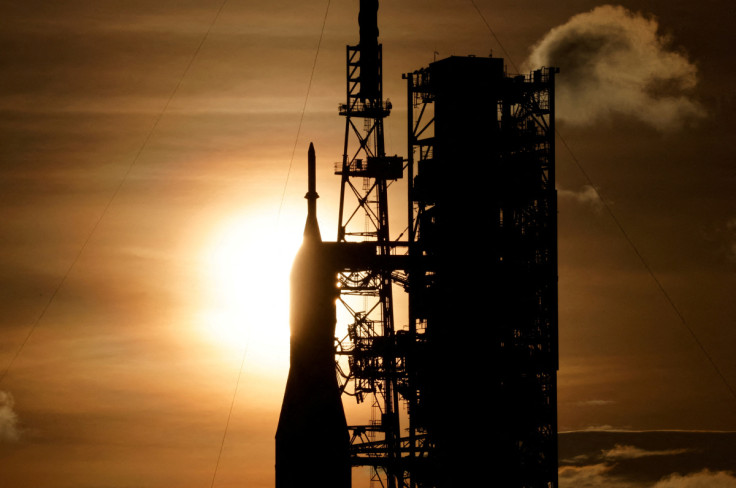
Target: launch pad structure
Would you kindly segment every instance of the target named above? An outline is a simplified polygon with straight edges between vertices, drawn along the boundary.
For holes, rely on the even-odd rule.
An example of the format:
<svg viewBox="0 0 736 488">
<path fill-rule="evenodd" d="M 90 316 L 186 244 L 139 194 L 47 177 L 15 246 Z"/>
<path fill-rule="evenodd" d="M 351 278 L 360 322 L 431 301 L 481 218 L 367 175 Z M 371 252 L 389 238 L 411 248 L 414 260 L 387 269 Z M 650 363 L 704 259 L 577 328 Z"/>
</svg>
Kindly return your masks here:
<svg viewBox="0 0 736 488">
<path fill-rule="evenodd" d="M 377 0 L 360 0 L 360 44 L 346 47 L 346 101 L 338 107 L 345 120 L 344 153 L 334 172 L 341 177 L 337 243 L 320 243 L 339 284 L 331 292 L 348 313 L 347 336 L 334 338 L 337 394 L 370 403 L 373 414 L 364 424 L 345 426 L 344 414 L 335 424 L 334 438 L 347 447 L 350 467 L 370 467 L 372 487 L 458 487 L 482 485 L 515 488 L 557 488 L 557 218 L 554 161 L 554 68 L 544 68 L 526 75 L 508 76 L 502 58 L 450 57 L 403 75 L 407 85 L 408 158 L 385 154 L 383 122 L 393 107 L 383 96 L 382 47 L 378 42 Z M 396 239 L 390 238 L 388 188 L 392 182 L 405 177 L 408 200 L 406 230 Z M 407 293 L 408 316 L 399 323 L 395 317 L 394 290 Z M 283 410 L 279 430 L 284 447 L 289 424 Z M 289 459 L 280 456 L 277 435 L 277 461 L 288 471 Z M 292 329 L 296 317 L 310 312 L 292 307 Z M 344 476 L 332 486 L 350 487 Z"/>
</svg>

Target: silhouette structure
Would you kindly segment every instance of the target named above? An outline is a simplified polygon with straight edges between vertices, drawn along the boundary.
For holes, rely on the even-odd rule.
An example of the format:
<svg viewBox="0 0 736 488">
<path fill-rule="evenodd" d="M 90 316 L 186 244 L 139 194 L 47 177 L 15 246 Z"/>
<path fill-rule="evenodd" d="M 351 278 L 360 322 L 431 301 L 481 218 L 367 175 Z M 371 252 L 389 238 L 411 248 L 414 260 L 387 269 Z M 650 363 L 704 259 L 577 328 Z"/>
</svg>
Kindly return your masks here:
<svg viewBox="0 0 736 488">
<path fill-rule="evenodd" d="M 382 47 L 378 42 L 377 0 L 360 0 L 360 44 L 346 47 L 347 100 L 338 109 L 346 122 L 343 158 L 334 171 L 342 178 L 336 243 L 322 242 L 317 227 L 312 147 L 310 153 L 309 209 L 304 241 L 292 273 L 291 367 L 277 434 L 277 488 L 294 486 L 310 473 L 319 472 L 327 486 L 350 486 L 350 466 L 369 466 L 373 480 L 385 487 L 454 487 L 484 485 L 512 488 L 557 488 L 556 374 L 557 370 L 557 244 L 554 160 L 554 68 L 546 68 L 524 76 L 507 76 L 502 58 L 450 57 L 403 76 L 407 81 L 408 159 L 385 155 L 383 121 L 390 113 L 391 103 L 383 98 Z M 408 228 L 396 239 L 390 238 L 388 186 L 407 172 Z M 364 424 L 347 426 L 339 394 L 370 402 L 373 416 Z M 351 317 L 346 336 L 335 342 L 335 299 L 339 297 Z M 408 324 L 394 322 L 394 290 L 401 285 L 408 295 Z"/>
<path fill-rule="evenodd" d="M 502 58 L 450 57 L 404 76 L 408 83 L 410 251 L 412 265 L 408 271 L 410 348 L 406 354 L 406 395 L 409 405 L 409 478 L 421 486 L 471 486 L 481 479 L 489 479 L 487 485 L 516 488 L 552 488 L 557 486 L 557 440 L 556 375 L 558 367 L 557 334 L 557 239 L 554 161 L 554 69 L 542 69 L 525 76 L 506 77 Z"/>
<path fill-rule="evenodd" d="M 372 417 L 363 424 L 351 426 L 351 459 L 354 466 L 370 467 L 372 480 L 388 488 L 400 487 L 404 476 L 402 463 L 399 382 L 404 374 L 395 343 L 399 338 L 394 320 L 393 286 L 395 273 L 406 268 L 406 256 L 395 255 L 398 247 L 405 253 L 407 242 L 400 243 L 390 240 L 388 189 L 390 182 L 403 177 L 403 157 L 386 155 L 384 140 L 384 119 L 390 115 L 391 103 L 383 98 L 382 67 L 382 47 L 378 42 L 378 0 L 361 0 L 359 16 L 360 40 L 358 46 L 346 46 L 346 101 L 339 106 L 339 114 L 345 118 L 345 137 L 342 161 L 336 166 L 336 174 L 341 176 L 340 208 L 338 218 L 338 242 L 343 245 L 360 242 L 374 249 L 368 259 L 349 268 L 341 267 L 339 276 L 341 296 L 352 319 L 347 326 L 347 336 L 338 341 L 338 355 L 347 356 L 349 369 L 341 372 L 343 392 L 347 395 L 353 395 L 359 402 L 368 401 L 372 409 Z"/>
<path fill-rule="evenodd" d="M 335 301 L 337 297 L 335 251 L 323 244 L 316 215 L 315 160 L 314 146 L 310 144 L 308 156 L 308 210 L 302 245 L 295 259 L 291 273 L 290 336 L 290 367 L 276 435 L 276 488 L 300 488 L 310 485 L 333 488 L 349 488 L 351 484 L 351 469 L 348 450 L 349 440 L 347 426 L 335 372 L 334 343 L 336 316 Z"/>
</svg>

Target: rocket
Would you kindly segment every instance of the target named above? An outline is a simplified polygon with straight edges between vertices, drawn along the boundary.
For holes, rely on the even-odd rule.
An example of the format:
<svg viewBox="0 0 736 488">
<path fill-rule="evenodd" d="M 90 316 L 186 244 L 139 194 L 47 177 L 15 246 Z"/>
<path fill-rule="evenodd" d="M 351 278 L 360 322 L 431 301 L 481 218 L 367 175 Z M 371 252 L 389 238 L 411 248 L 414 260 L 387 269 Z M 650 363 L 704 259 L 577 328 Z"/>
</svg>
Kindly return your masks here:
<svg viewBox="0 0 736 488">
<path fill-rule="evenodd" d="M 336 320 L 337 270 L 334 257 L 321 238 L 316 212 L 317 197 L 315 171 L 316 161 L 314 147 L 310 142 L 308 157 L 308 209 L 302 245 L 296 256 L 291 272 L 290 313 L 290 367 L 276 435 L 276 488 L 302 488 L 306 486 L 319 486 L 323 488 L 351 488 L 351 470 L 349 454 L 349 435 L 336 374 L 334 341 Z"/>
</svg>

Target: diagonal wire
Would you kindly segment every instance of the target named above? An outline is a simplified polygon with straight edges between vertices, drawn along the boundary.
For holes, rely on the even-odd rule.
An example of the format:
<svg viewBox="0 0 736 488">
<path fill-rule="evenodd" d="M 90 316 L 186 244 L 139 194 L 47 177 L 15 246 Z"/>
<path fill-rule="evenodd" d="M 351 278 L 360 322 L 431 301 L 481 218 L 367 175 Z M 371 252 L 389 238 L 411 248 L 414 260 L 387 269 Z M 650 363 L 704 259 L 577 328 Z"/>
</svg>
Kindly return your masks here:
<svg viewBox="0 0 736 488">
<path fill-rule="evenodd" d="M 657 287 L 693 340 L 707 359 L 717 375 L 736 401 L 736 392 L 703 344 L 663 285 L 625 229 L 600 191 L 596 186 L 559 131 L 556 131 L 557 136 L 588 183 L 592 187 L 608 214 L 631 248 L 644 268 L 655 283 Z"/>
<path fill-rule="evenodd" d="M 285 181 L 277 218 L 277 226 L 280 219 L 282 209 L 289 178 L 292 169 L 294 157 L 301 129 L 315 71 L 318 57 L 322 41 L 330 5 L 330 0 L 328 0 L 324 16 L 319 39 L 316 50 L 306 94 L 297 131 L 295 141 L 290 160 L 286 179 Z M 227 436 L 242 375 L 247 354 L 248 344 L 248 339 L 246 342 L 233 394 L 225 427 L 223 434 L 217 459 L 215 466 L 211 483 L 211 488 L 214 488 L 215 483 Z"/>
<path fill-rule="evenodd" d="M 87 248 L 93 236 L 119 194 L 124 184 L 146 148 L 159 124 L 190 70 L 203 45 L 208 37 L 215 23 L 219 17 L 227 0 L 223 0 L 216 14 L 202 38 L 162 109 L 159 113 L 144 140 L 117 186 L 98 217 L 74 258 L 34 322 L 0 377 L 0 385 L 27 344 L 30 338 L 54 301 L 60 290 L 66 282 L 70 274 Z"/>
<path fill-rule="evenodd" d="M 292 170 L 295 153 L 297 146 L 310 93 L 313 79 L 322 42 L 326 23 L 330 6 L 331 0 L 328 0 L 323 20 L 321 31 L 314 58 L 310 76 L 299 122 L 296 135 L 295 140 L 290 159 L 286 178 L 283 189 L 277 217 L 277 225 L 280 220 L 289 179 Z"/>
<path fill-rule="evenodd" d="M 243 370 L 248 348 L 249 336 L 246 340 L 246 343 L 243 354 L 233 394 L 225 427 L 223 434 L 219 451 L 216 463 L 214 470 L 211 484 L 211 488 L 214 487 L 217 474 L 224 448 L 225 442 L 229 428 L 236 399 Z"/>
<path fill-rule="evenodd" d="M 513 61 L 511 57 L 504 47 L 502 43 L 492 28 L 479 8 L 476 4 L 474 0 L 469 0 L 479 15 L 489 31 L 492 36 L 500 47 L 508 61 L 517 73 L 519 73 L 519 69 Z"/>
</svg>

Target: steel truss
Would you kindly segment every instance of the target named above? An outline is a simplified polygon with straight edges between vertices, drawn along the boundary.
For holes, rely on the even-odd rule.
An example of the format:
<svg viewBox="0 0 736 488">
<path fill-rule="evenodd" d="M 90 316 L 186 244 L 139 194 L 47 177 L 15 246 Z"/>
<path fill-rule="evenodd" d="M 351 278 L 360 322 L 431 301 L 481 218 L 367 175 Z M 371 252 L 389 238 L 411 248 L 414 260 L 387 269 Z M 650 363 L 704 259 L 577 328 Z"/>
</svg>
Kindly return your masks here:
<svg viewBox="0 0 736 488">
<path fill-rule="evenodd" d="M 347 325 L 347 336 L 337 340 L 338 374 L 343 394 L 354 396 L 358 402 L 371 401 L 372 413 L 370 424 L 349 426 L 351 433 L 351 458 L 354 466 L 371 466 L 372 483 L 392 488 L 402 486 L 404 477 L 400 464 L 402 446 L 400 436 L 398 378 L 403 376 L 401 361 L 396 358 L 396 328 L 394 324 L 391 257 L 396 246 L 390 241 L 389 230 L 387 189 L 391 181 L 403 177 L 403 158 L 396 156 L 385 156 L 383 119 L 390 114 L 391 102 L 383 99 L 381 45 L 374 52 L 377 56 L 377 91 L 369 98 L 361 90 L 361 46 L 346 46 L 347 79 L 346 103 L 339 105 L 339 114 L 345 117 L 345 139 L 342 163 L 337 163 L 335 173 L 341 176 L 341 186 L 338 222 L 338 242 L 375 242 L 375 259 L 363 267 L 346 269 L 339 273 L 340 299 L 353 321 Z M 340 364 L 339 357 L 347 357 L 347 368 Z"/>
<path fill-rule="evenodd" d="M 506 77 L 502 60 L 491 58 L 449 58 L 403 76 L 407 80 L 408 160 L 384 154 L 383 119 L 390 114 L 391 102 L 383 99 L 381 45 L 376 49 L 378 90 L 370 97 L 361 91 L 361 46 L 346 46 L 346 102 L 338 107 L 345 120 L 344 159 L 336 164 L 335 173 L 341 176 L 338 243 L 359 243 L 371 252 L 339 272 L 340 299 L 350 318 L 345 336 L 335 340 L 341 392 L 371 405 L 373 414 L 368 424 L 350 426 L 352 465 L 370 467 L 372 484 L 394 488 L 463 486 L 486 470 L 497 473 L 490 485 L 517 488 L 557 488 L 557 453 L 556 440 L 557 298 L 556 200 L 554 166 L 554 69 L 542 69 L 525 76 Z M 408 243 L 390 240 L 387 190 L 390 182 L 402 177 L 405 168 L 408 174 Z M 409 296 L 409 324 L 403 329 L 394 324 L 393 284 L 403 285 Z M 464 406 L 465 397 L 481 387 L 493 398 L 493 407 Z M 476 429 L 483 421 L 488 434 L 480 449 Z M 477 275 L 483 276 L 483 286 L 468 286 Z M 471 74 L 468 80 L 453 71 L 456 66 Z M 400 421 L 402 401 L 409 418 Z M 468 353 L 467 345 L 476 346 L 483 352 Z M 478 236 L 481 228 L 491 237 L 484 240 Z M 458 93 L 465 83 L 472 93 Z M 476 77 L 472 65 L 481 67 Z"/>
<path fill-rule="evenodd" d="M 408 402 L 410 435 L 401 442 L 410 486 L 461 486 L 484 471 L 495 472 L 488 485 L 519 488 L 553 488 L 557 486 L 556 392 L 557 350 L 557 279 L 556 194 L 554 186 L 554 69 L 542 69 L 525 76 L 506 77 L 499 59 L 449 58 L 407 75 L 408 129 L 409 251 L 411 267 L 406 276 L 409 293 L 409 332 L 413 346 L 407 359 L 401 393 Z M 487 409 L 456 406 L 463 398 L 444 399 L 459 391 L 471 396 L 480 385 L 493 400 Z M 498 72 L 498 77 L 486 80 L 462 79 L 462 72 L 471 73 L 479 66 L 477 73 Z M 484 308 L 465 312 L 447 310 L 465 302 L 484 303 Z M 457 294 L 453 291 L 480 274 L 484 283 Z M 482 245 L 479 234 L 463 245 L 462 231 L 477 233 L 481 228 L 488 237 Z M 488 438 L 479 449 L 475 429 L 484 422 Z M 475 97 L 456 93 L 458 87 L 479 87 Z M 464 345 L 477 342 L 482 352 L 469 353 Z M 451 186 L 461 184 L 472 196 L 466 197 Z M 462 415 L 473 417 L 481 417 L 465 425 Z M 451 200 L 470 201 L 466 209 Z M 447 128 L 455 122 L 467 130 Z M 480 182 L 463 179 L 463 171 Z M 464 260 L 462 253 L 477 255 Z M 455 452 L 470 452 L 465 458 Z M 453 429 L 469 432 L 447 433 Z M 467 270 L 456 270 L 465 263 Z M 434 366 L 441 359 L 443 367 Z"/>
</svg>

